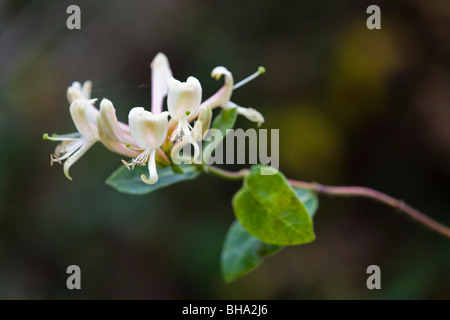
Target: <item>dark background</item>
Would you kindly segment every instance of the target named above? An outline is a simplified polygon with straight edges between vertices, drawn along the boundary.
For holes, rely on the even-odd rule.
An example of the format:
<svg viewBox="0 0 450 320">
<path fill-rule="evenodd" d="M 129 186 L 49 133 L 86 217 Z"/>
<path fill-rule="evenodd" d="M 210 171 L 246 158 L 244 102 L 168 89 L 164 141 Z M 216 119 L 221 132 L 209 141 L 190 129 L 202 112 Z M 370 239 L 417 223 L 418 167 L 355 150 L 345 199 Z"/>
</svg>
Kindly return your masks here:
<svg viewBox="0 0 450 320">
<path fill-rule="evenodd" d="M 44 132 L 68 133 L 74 131 L 65 96 L 66 88 L 74 81 L 93 80 L 95 97 L 112 99 L 123 122 L 132 106 L 150 106 L 150 88 L 138 88 L 150 81 L 149 64 L 157 52 L 164 52 L 169 58 L 175 77 L 184 81 L 191 74 L 201 81 L 206 98 L 221 86 L 209 74 L 218 65 L 229 67 L 238 82 L 264 64 L 268 73 L 234 93 L 233 101 L 243 106 L 258 108 L 266 118 L 265 128 L 280 128 L 280 170 L 291 178 L 340 185 L 361 185 L 378 189 L 403 200 L 449 226 L 450 140 L 450 2 L 445 0 L 365 1 L 112 1 L 9 1 L 0 1 L 0 298 L 28 299 L 129 298 L 168 299 L 178 298 L 201 299 L 450 299 L 450 242 L 382 205 L 363 199 L 344 199 L 322 196 L 315 220 L 316 241 L 307 245 L 287 248 L 264 262 L 255 272 L 228 285 L 220 277 L 219 258 L 224 237 L 233 217 L 231 198 L 239 187 L 239 182 L 228 182 L 204 175 L 195 181 L 186 182 L 140 197 L 120 194 L 103 182 L 120 164 L 120 158 L 97 143 L 71 170 L 73 182 L 66 180 L 59 166 L 49 167 L 49 156 L 56 144 L 41 139 Z M 366 268 L 373 263 L 382 267 L 382 290 L 369 291 L 366 287 Z M 66 287 L 66 268 L 73 263 L 82 269 L 82 291 L 69 291 Z M 366 7 L 378 3 L 382 12 L 382 30 L 366 29 Z M 80 5 L 82 30 L 69 31 L 66 26 L 68 4 Z M 252 123 L 239 118 L 239 127 L 253 127 Z"/>
</svg>

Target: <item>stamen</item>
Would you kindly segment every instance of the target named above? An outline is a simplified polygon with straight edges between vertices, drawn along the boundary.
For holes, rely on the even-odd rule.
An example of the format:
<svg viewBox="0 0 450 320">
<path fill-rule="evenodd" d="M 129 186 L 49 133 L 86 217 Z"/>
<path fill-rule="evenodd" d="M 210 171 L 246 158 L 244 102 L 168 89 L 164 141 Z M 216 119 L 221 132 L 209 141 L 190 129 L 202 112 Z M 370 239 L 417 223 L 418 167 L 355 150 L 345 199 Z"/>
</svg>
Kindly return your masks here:
<svg viewBox="0 0 450 320">
<path fill-rule="evenodd" d="M 233 86 L 233 88 L 234 90 L 242 86 L 256 78 L 260 75 L 266 72 L 265 68 L 261 66 L 260 66 L 256 72 L 246 78 L 242 80 L 238 83 Z"/>
<path fill-rule="evenodd" d="M 86 142 L 85 140 L 77 139 L 78 140 L 68 142 L 64 141 L 56 147 L 55 152 L 55 156 L 59 158 L 59 160 L 64 160 L 66 159 L 83 147 Z"/>
<path fill-rule="evenodd" d="M 63 135 L 59 135 L 53 134 L 50 136 L 46 133 L 42 135 L 44 140 L 57 141 L 69 141 L 80 140 L 79 135 L 73 134 Z"/>
<path fill-rule="evenodd" d="M 198 158 L 200 155 L 200 150 L 199 146 L 192 135 L 190 136 L 183 136 L 173 147 L 171 152 L 171 156 L 173 163 L 178 164 L 184 163 L 187 164 L 191 164 L 195 162 Z M 181 155 L 179 154 L 182 149 L 189 144 L 191 144 L 194 148 L 194 154 L 192 158 L 190 157 L 190 153 L 189 151 L 189 155 L 185 154 Z"/>
<path fill-rule="evenodd" d="M 186 119 L 185 119 L 183 120 L 182 121 L 182 125 L 181 123 L 182 127 L 183 135 L 186 136 L 190 136 L 191 131 L 193 130 L 192 126 L 188 123 Z"/>
<path fill-rule="evenodd" d="M 131 146 L 131 145 L 132 144 L 128 143 L 127 142 L 126 147 L 136 151 L 143 151 L 146 149 L 140 148 L 139 148 Z"/>
<path fill-rule="evenodd" d="M 173 132 L 169 140 L 173 142 L 184 136 L 190 136 L 193 129 L 186 119 L 180 119 L 175 130 Z"/>
<path fill-rule="evenodd" d="M 129 171 L 131 171 L 130 166 L 125 160 L 121 159 L 122 163 L 126 166 Z"/>
<path fill-rule="evenodd" d="M 51 154 L 50 157 L 51 161 L 50 162 L 50 166 L 54 166 L 53 165 L 54 162 L 58 162 L 61 166 L 62 164 L 61 160 L 56 156 L 57 155 Z"/>
<path fill-rule="evenodd" d="M 181 135 L 181 129 L 182 127 L 180 123 L 178 123 L 175 130 L 173 132 L 170 138 L 170 142 L 171 140 L 172 142 L 178 139 Z"/>
<path fill-rule="evenodd" d="M 150 154 L 151 149 L 145 149 L 145 150 L 129 163 L 122 159 L 122 163 L 129 169 L 127 170 L 133 170 L 136 165 L 143 166 L 147 164 Z"/>
</svg>

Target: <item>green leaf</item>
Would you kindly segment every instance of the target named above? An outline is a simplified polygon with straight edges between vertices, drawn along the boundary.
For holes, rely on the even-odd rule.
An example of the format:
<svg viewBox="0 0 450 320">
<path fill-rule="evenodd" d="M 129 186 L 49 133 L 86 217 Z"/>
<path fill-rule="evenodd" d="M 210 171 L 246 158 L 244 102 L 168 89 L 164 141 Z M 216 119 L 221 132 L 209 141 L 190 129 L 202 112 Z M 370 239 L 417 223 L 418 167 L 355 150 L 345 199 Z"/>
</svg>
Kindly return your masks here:
<svg viewBox="0 0 450 320">
<path fill-rule="evenodd" d="M 236 217 L 250 234 L 256 237 L 265 243 L 281 245 L 297 245 L 312 242 L 315 238 L 313 227 L 312 220 L 305 205 L 301 202 L 293 189 L 282 174 L 267 166 L 258 165 L 252 167 L 248 176 L 245 178 L 243 187 L 237 192 L 233 198 L 233 206 Z M 261 175 L 261 169 L 274 173 L 270 175 Z"/>
<path fill-rule="evenodd" d="M 318 208 L 318 204 L 319 204 L 317 195 L 314 191 L 298 188 L 293 188 L 299 199 L 305 206 L 311 218 L 313 218 Z"/>
<path fill-rule="evenodd" d="M 212 123 L 211 128 L 215 129 L 220 130 L 222 139 L 217 139 L 216 141 L 216 136 L 209 137 L 210 141 L 205 140 L 203 144 L 203 158 L 205 162 L 207 162 L 215 149 L 220 143 L 226 135 L 228 129 L 233 129 L 237 116 L 237 108 L 231 108 L 229 109 L 223 109 L 220 114 L 216 117 Z"/>
<path fill-rule="evenodd" d="M 227 234 L 224 244 L 221 256 L 221 265 L 222 275 L 226 282 L 232 281 L 248 273 L 258 267 L 262 262 L 265 257 L 279 252 L 284 247 L 278 245 L 268 244 L 249 234 L 237 219 L 231 226 Z M 318 199 L 316 194 L 312 191 L 296 188 L 295 191 L 299 199 L 305 206 L 311 218 L 313 217 L 318 207 Z"/>
<path fill-rule="evenodd" d="M 280 250 L 282 246 L 267 244 L 254 237 L 247 232 L 238 220 L 235 220 L 231 226 L 227 234 L 221 256 L 221 264 L 222 274 L 226 282 L 229 282 L 248 273 L 259 265 L 262 261 L 264 257 L 275 253 Z"/>
<path fill-rule="evenodd" d="M 136 166 L 133 170 L 129 171 L 125 166 L 122 166 L 115 171 L 106 181 L 106 183 L 121 192 L 136 195 L 146 194 L 178 182 L 195 179 L 202 171 L 196 166 L 183 164 L 179 166 L 184 173 L 175 173 L 173 169 L 169 166 L 158 170 L 158 179 L 157 183 L 150 185 L 143 182 L 140 178 L 142 174 L 148 175 L 148 170 L 147 166 Z"/>
</svg>

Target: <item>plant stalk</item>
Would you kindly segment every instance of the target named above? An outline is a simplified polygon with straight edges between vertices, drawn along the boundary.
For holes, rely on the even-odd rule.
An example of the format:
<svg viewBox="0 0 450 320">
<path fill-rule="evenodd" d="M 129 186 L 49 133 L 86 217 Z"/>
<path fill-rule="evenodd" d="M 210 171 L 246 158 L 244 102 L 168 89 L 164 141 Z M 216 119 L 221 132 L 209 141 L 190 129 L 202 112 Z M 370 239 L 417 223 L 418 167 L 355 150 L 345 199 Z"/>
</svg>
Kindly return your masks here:
<svg viewBox="0 0 450 320">
<path fill-rule="evenodd" d="M 290 179 L 287 179 L 290 185 L 294 187 L 310 190 L 320 194 L 349 197 L 362 197 L 374 200 L 396 209 L 426 227 L 450 239 L 450 228 L 435 220 L 402 201 L 394 198 L 386 194 L 370 188 L 355 186 L 332 186 L 324 185 L 314 182 L 307 182 Z M 231 180 L 240 180 L 245 178 L 249 173 L 249 169 L 243 169 L 239 171 L 233 172 L 222 169 L 212 166 L 205 166 L 204 169 L 206 172 L 221 178 Z"/>
</svg>

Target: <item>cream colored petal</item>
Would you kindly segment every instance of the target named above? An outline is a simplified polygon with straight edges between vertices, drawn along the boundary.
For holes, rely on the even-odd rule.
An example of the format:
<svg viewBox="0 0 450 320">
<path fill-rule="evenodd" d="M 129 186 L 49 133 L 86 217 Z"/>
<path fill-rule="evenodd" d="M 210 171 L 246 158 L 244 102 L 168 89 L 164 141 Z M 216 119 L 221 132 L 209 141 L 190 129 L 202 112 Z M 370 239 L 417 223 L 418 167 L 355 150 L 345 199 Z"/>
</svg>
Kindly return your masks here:
<svg viewBox="0 0 450 320">
<path fill-rule="evenodd" d="M 129 133 L 129 129 L 126 131 L 124 130 L 125 126 L 128 127 L 126 124 L 119 122 L 116 115 L 116 111 L 111 101 L 107 99 L 103 99 L 100 105 L 100 114 L 101 116 L 103 129 L 106 135 L 112 140 L 126 144 L 135 144 L 131 137 Z"/>
<path fill-rule="evenodd" d="M 147 178 L 143 173 L 141 176 L 141 180 L 147 184 L 155 184 L 158 180 L 158 178 L 156 166 L 156 161 L 155 157 L 156 153 L 156 149 L 154 149 L 150 151 L 150 153 L 148 163 L 149 174 L 149 178 Z"/>
<path fill-rule="evenodd" d="M 246 108 L 238 106 L 234 103 L 230 105 L 232 105 L 237 106 L 237 110 L 238 114 L 242 115 L 248 119 L 249 120 L 257 123 L 258 127 L 262 125 L 261 124 L 265 122 L 265 120 L 262 114 L 256 110 L 252 108 Z"/>
<path fill-rule="evenodd" d="M 156 149 L 160 147 L 166 139 L 168 130 L 168 112 L 164 112 L 157 114 L 153 114 L 141 107 L 134 107 L 129 114 L 129 123 L 131 136 L 138 146 L 145 149 L 149 148 Z"/>
<path fill-rule="evenodd" d="M 104 129 L 105 125 L 104 124 L 101 116 L 99 112 L 97 119 L 97 126 L 98 130 L 99 138 L 103 145 L 109 150 L 115 153 L 116 153 L 132 158 L 136 157 L 141 153 L 137 151 L 127 147 L 126 145 L 110 138 Z"/>
<path fill-rule="evenodd" d="M 98 135 L 97 124 L 97 116 L 99 113 L 99 111 L 94 105 L 97 100 L 98 99 L 93 99 L 89 100 L 86 100 L 86 105 L 84 110 L 85 114 L 86 120 L 88 123 L 93 137 L 98 140 L 99 139 Z"/>
<path fill-rule="evenodd" d="M 69 103 L 70 104 L 74 102 L 75 100 L 83 98 L 82 89 L 81 84 L 78 82 L 76 81 L 72 83 L 72 84 L 67 90 L 67 99 Z"/>
<path fill-rule="evenodd" d="M 92 137 L 97 138 L 98 136 L 96 125 L 96 119 L 98 110 L 94 107 L 87 101 L 83 99 L 78 99 L 71 103 L 69 110 L 73 121 L 79 133 L 84 137 Z"/>
<path fill-rule="evenodd" d="M 81 92 L 84 98 L 88 100 L 91 99 L 92 86 L 92 82 L 90 81 L 85 81 L 81 89 Z"/>
<path fill-rule="evenodd" d="M 189 77 L 186 82 L 181 82 L 177 80 L 172 77 L 168 81 L 168 100 L 167 102 L 170 115 L 174 120 L 178 121 L 185 118 L 191 114 L 194 114 L 197 110 L 201 102 L 202 90 L 200 82 L 194 77 Z"/>
<path fill-rule="evenodd" d="M 211 73 L 211 76 L 217 80 L 219 80 L 223 74 L 225 82 L 223 87 L 216 93 L 215 98 L 215 99 L 219 105 L 223 105 L 227 103 L 231 98 L 232 95 L 234 82 L 233 77 L 230 71 L 229 71 L 225 67 L 221 66 L 214 68 Z"/>
<path fill-rule="evenodd" d="M 87 140 L 81 147 L 80 149 L 79 149 L 64 162 L 63 169 L 65 175 L 69 180 L 73 180 L 72 179 L 69 174 L 69 170 L 72 165 L 78 160 L 95 144 L 95 140 Z"/>
<path fill-rule="evenodd" d="M 152 100 L 151 109 L 152 113 L 161 113 L 163 109 L 163 102 L 165 97 L 167 96 L 168 88 L 167 81 L 172 77 L 172 73 L 167 57 L 162 53 L 158 53 L 155 57 L 151 64 L 152 74 Z"/>
</svg>

